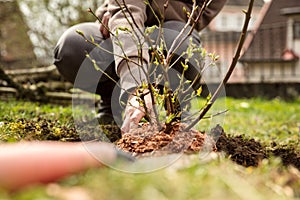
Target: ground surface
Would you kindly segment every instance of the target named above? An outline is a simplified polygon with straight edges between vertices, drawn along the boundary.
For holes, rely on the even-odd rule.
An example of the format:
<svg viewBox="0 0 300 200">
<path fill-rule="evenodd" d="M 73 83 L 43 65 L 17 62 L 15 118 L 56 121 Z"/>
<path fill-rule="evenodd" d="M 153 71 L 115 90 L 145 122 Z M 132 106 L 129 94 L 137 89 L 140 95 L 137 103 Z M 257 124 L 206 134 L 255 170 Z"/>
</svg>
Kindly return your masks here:
<svg viewBox="0 0 300 200">
<path fill-rule="evenodd" d="M 246 138 L 240 135 L 234 136 L 227 135 L 222 127 L 218 125 L 206 134 L 196 130 L 182 131 L 185 126 L 183 125 L 175 124 L 171 133 L 165 133 L 164 129 L 158 130 L 154 127 L 146 125 L 135 129 L 130 133 L 125 135 L 116 143 L 119 148 L 137 157 L 146 156 L 151 156 L 184 152 L 187 153 L 199 153 L 203 149 L 205 144 L 211 146 L 211 152 L 223 152 L 232 159 L 231 160 L 242 166 L 247 167 L 253 166 L 256 167 L 261 163 L 263 159 L 267 159 L 273 156 L 278 157 L 282 159 L 283 165 L 287 166 L 292 165 L 300 171 L 300 151 L 294 146 L 279 146 L 274 142 L 270 148 L 253 139 Z"/>
<path fill-rule="evenodd" d="M 119 146 L 130 152 L 134 152 L 138 155 L 151 152 L 156 149 L 167 148 L 174 152 L 185 149 L 190 153 L 200 151 L 205 138 L 217 139 L 214 148 L 217 154 L 212 154 L 211 158 L 217 158 L 204 163 L 196 153 L 185 156 L 172 166 L 149 174 L 137 175 L 122 173 L 112 169 L 97 169 L 67 178 L 59 183 L 29 188 L 16 194 L 9 194 L 4 191 L 0 192 L 0 199 L 74 199 L 74 195 L 83 199 L 98 199 L 100 195 L 104 199 L 226 199 L 294 199 L 300 196 L 300 175 L 299 170 L 300 106 L 300 101 L 286 102 L 277 99 L 269 101 L 259 99 L 243 100 L 238 100 L 227 98 L 226 103 L 229 111 L 226 115 L 226 122 L 216 127 L 205 121 L 199 124 L 198 130 L 191 133 L 175 134 L 166 134 L 159 132 L 153 137 L 149 137 L 145 128 L 135 134 L 126 136 L 119 140 Z M 0 116 L 0 141 L 5 142 L 15 142 L 23 140 L 47 140 L 76 141 L 80 139 L 72 122 L 72 108 L 52 105 L 41 105 L 29 102 L 9 101 L 11 102 L 0 102 L 1 111 Z M 177 135 L 177 139 L 171 138 Z M 160 141 L 159 145 L 154 141 Z M 181 127 L 177 127 L 177 132 Z"/>
</svg>

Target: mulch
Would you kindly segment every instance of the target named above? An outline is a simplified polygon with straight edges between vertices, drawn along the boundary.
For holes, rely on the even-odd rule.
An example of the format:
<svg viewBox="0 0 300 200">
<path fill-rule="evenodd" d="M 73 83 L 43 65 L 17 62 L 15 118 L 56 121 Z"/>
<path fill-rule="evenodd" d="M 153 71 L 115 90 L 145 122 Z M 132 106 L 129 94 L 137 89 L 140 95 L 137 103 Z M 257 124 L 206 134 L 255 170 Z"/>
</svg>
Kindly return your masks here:
<svg viewBox="0 0 300 200">
<path fill-rule="evenodd" d="M 188 153 L 201 151 L 203 147 L 205 142 L 208 138 L 206 134 L 193 129 L 189 131 L 182 131 L 187 126 L 182 124 L 177 123 L 173 125 L 173 129 L 168 133 L 165 132 L 166 128 L 164 127 L 159 130 L 157 126 L 150 126 L 149 124 L 145 124 L 135 129 L 131 130 L 131 132 L 123 135 L 121 139 L 116 143 L 119 148 L 136 156 L 140 156 L 145 153 L 151 153 L 151 155 L 157 155 L 162 153 L 179 153 L 183 152 Z"/>
</svg>

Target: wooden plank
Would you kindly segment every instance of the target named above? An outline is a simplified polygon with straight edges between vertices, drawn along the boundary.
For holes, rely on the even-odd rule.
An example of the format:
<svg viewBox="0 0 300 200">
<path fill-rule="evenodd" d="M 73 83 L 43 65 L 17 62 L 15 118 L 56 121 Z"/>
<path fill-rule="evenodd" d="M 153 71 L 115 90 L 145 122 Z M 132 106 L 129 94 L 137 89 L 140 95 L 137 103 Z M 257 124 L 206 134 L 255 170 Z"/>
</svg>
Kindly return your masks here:
<svg viewBox="0 0 300 200">
<path fill-rule="evenodd" d="M 9 70 L 5 70 L 5 73 L 8 75 L 14 76 L 19 75 L 28 75 L 33 74 L 48 73 L 55 72 L 56 70 L 56 66 L 54 65 L 49 65 L 51 66 L 41 67 L 36 67 L 25 69 L 17 69 Z"/>
</svg>

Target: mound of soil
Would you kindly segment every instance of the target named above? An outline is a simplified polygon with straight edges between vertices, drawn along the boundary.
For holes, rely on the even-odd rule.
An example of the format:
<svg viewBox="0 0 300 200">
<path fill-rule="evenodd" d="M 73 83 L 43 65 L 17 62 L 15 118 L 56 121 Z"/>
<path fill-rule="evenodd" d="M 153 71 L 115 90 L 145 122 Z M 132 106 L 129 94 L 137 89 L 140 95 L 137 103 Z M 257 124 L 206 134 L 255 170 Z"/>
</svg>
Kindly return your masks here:
<svg viewBox="0 0 300 200">
<path fill-rule="evenodd" d="M 158 155 L 172 153 L 178 153 L 183 152 L 188 153 L 193 152 L 197 152 L 201 151 L 202 147 L 204 146 L 204 142 L 208 139 L 206 134 L 192 129 L 187 132 L 182 130 L 187 126 L 181 124 L 174 124 L 173 129 L 167 134 L 164 127 L 160 130 L 156 127 L 145 124 L 142 126 L 132 130 L 130 133 L 124 134 L 122 138 L 116 143 L 119 148 L 136 156 L 142 156 L 143 154 L 147 155 L 149 152 L 152 155 Z M 213 139 L 209 141 L 213 143 Z"/>
</svg>

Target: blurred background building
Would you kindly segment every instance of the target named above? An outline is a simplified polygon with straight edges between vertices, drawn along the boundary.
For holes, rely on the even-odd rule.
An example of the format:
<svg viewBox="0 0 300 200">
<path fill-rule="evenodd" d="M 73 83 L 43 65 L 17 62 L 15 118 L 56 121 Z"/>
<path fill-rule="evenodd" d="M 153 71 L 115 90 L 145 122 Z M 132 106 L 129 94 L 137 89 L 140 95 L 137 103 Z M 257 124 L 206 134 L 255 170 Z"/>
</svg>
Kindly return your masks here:
<svg viewBox="0 0 300 200">
<path fill-rule="evenodd" d="M 241 97 L 261 96 L 272 97 L 280 96 L 289 97 L 298 97 L 300 93 L 300 64 L 299 60 L 300 52 L 300 0 L 272 0 L 265 3 L 261 0 L 255 0 L 254 4 L 252 17 L 242 56 L 227 86 L 227 95 Z M 202 35 L 204 47 L 210 51 L 220 54 L 220 59 L 215 70 L 211 70 L 207 76 L 206 82 L 215 83 L 220 82 L 231 62 L 243 23 L 244 19 L 244 14 L 242 14 L 242 10 L 247 8 L 248 1 L 240 0 L 228 0 L 228 2 L 220 15 L 214 20 L 206 31 Z"/>
</svg>

